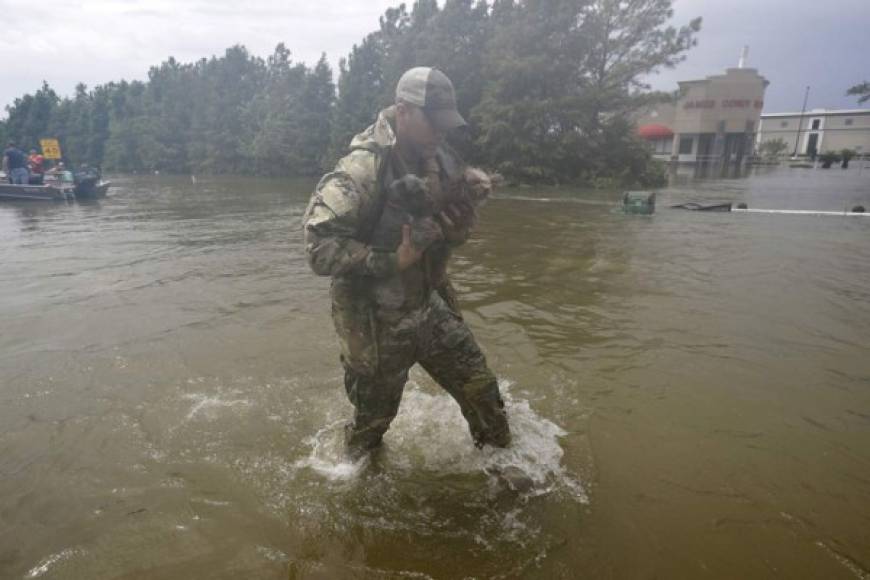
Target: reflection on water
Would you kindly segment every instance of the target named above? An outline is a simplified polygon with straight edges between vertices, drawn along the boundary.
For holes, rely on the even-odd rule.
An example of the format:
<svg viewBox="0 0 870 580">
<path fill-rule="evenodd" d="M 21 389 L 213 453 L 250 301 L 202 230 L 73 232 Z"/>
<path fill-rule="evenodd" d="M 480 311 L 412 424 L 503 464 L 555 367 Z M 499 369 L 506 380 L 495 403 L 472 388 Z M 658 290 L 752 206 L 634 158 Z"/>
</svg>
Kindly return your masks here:
<svg viewBox="0 0 870 580">
<path fill-rule="evenodd" d="M 870 219 L 836 217 L 698 213 L 666 209 L 681 202 L 743 202 L 754 208 L 835 210 L 870 201 L 870 172 L 758 168 L 739 178 L 702 179 L 678 173 L 660 196 L 655 216 L 624 216 L 617 211 L 621 192 L 505 190 L 485 208 L 479 232 L 455 257 L 452 270 L 467 318 L 503 384 L 517 442 L 510 451 L 474 450 L 458 407 L 421 372 L 414 371 L 398 418 L 382 451 L 363 464 L 345 464 L 340 453 L 340 423 L 349 416 L 328 312 L 327 281 L 310 274 L 302 254 L 299 223 L 312 183 L 241 179 L 119 178 L 111 196 L 95 204 L 0 204 L 0 577 L 107 578 L 127 577 L 400 578 L 868 577 L 870 561 L 866 531 L 870 520 L 870 372 L 866 347 L 870 340 Z M 512 493 L 493 472 L 519 465 L 536 481 L 531 492 Z"/>
<path fill-rule="evenodd" d="M 671 184 L 678 183 L 687 183 L 693 180 L 724 179 L 741 179 L 758 172 L 758 167 L 754 167 L 746 164 L 724 163 L 713 161 L 708 161 L 685 165 L 673 165 L 669 166 L 669 175 Z"/>
</svg>

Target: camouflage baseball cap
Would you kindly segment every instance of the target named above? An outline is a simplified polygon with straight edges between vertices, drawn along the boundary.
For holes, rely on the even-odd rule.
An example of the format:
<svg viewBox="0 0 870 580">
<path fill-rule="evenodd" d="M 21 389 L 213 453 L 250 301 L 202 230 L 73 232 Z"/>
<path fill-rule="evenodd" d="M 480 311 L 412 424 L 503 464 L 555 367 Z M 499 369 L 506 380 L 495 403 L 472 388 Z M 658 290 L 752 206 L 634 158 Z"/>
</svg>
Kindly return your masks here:
<svg viewBox="0 0 870 580">
<path fill-rule="evenodd" d="M 434 68 L 426 67 L 414 67 L 404 73 L 398 82 L 396 90 L 396 99 L 420 107 L 434 126 L 445 131 L 468 124 L 457 111 L 454 87 L 448 77 L 442 72 Z"/>
</svg>

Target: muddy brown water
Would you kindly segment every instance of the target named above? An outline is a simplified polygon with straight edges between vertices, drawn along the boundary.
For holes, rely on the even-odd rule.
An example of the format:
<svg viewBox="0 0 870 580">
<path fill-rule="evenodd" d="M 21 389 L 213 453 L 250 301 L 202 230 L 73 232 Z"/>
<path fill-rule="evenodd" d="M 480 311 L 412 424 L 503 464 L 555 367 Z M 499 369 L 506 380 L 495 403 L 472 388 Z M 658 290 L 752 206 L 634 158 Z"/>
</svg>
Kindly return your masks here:
<svg viewBox="0 0 870 580">
<path fill-rule="evenodd" d="M 870 167 L 845 170 L 766 169 L 735 179 L 700 179 L 680 174 L 661 192 L 656 216 L 624 216 L 614 210 L 620 193 L 538 189 L 506 190 L 488 204 L 476 235 L 455 257 L 452 270 L 468 320 L 502 382 L 517 442 L 509 452 L 475 451 L 454 403 L 420 372 L 415 372 L 384 450 L 362 467 L 341 462 L 339 432 L 351 408 L 344 398 L 324 279 L 310 274 L 301 251 L 300 221 L 311 182 L 213 178 L 116 177 L 110 197 L 95 204 L 1 204 L 0 218 L 0 577 L 5 578 L 798 578 L 870 578 L 870 218 L 702 213 L 666 209 L 671 203 L 733 201 L 759 208 L 838 210 L 870 202 Z M 486 468 L 518 464 L 537 481 L 532 493 L 506 491 Z"/>
</svg>

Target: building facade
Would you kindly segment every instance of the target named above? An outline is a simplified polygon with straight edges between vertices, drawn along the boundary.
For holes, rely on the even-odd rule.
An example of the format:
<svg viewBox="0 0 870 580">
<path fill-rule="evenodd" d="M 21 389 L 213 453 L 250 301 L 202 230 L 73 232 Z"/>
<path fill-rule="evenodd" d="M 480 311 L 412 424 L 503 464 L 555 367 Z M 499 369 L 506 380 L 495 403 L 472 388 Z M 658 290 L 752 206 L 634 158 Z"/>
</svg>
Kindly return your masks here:
<svg viewBox="0 0 870 580">
<path fill-rule="evenodd" d="M 812 155 L 829 151 L 838 152 L 844 149 L 850 149 L 861 155 L 870 155 L 870 109 L 836 110 L 816 109 L 802 113 L 771 113 L 761 115 L 756 145 L 772 140 L 781 139 L 787 144 L 785 155 Z"/>
<path fill-rule="evenodd" d="M 680 82 L 676 102 L 656 105 L 643 112 L 638 121 L 638 133 L 649 142 L 656 158 L 683 163 L 713 162 L 718 163 L 741 163 L 752 154 L 764 102 L 764 94 L 769 82 L 753 68 L 728 68 L 724 74 L 701 79 Z"/>
</svg>

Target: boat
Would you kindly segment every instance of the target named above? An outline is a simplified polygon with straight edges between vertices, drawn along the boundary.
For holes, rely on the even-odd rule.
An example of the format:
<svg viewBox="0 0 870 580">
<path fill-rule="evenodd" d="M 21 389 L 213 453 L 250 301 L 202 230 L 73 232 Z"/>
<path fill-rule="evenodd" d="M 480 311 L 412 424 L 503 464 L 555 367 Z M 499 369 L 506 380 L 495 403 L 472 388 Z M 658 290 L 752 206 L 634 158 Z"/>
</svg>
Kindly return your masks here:
<svg viewBox="0 0 870 580">
<path fill-rule="evenodd" d="M 111 182 L 103 181 L 100 171 L 95 168 L 83 167 L 80 171 L 76 171 L 73 175 L 73 182 L 75 186 L 75 196 L 78 198 L 96 198 L 105 197 Z"/>
<path fill-rule="evenodd" d="M 11 184 L 7 182 L 4 175 L 0 173 L 0 200 L 21 201 L 64 201 L 76 199 L 92 199 L 104 197 L 111 183 L 102 180 L 99 171 L 92 169 L 86 169 L 75 173 L 69 171 L 49 172 L 44 175 L 42 183 L 26 185 Z"/>
<path fill-rule="evenodd" d="M 58 174 L 53 176 L 46 175 L 44 182 L 40 185 L 21 185 L 8 183 L 5 176 L 0 175 L 0 200 L 21 201 L 65 201 L 75 198 L 75 185 L 71 174 L 67 176 Z"/>
</svg>

